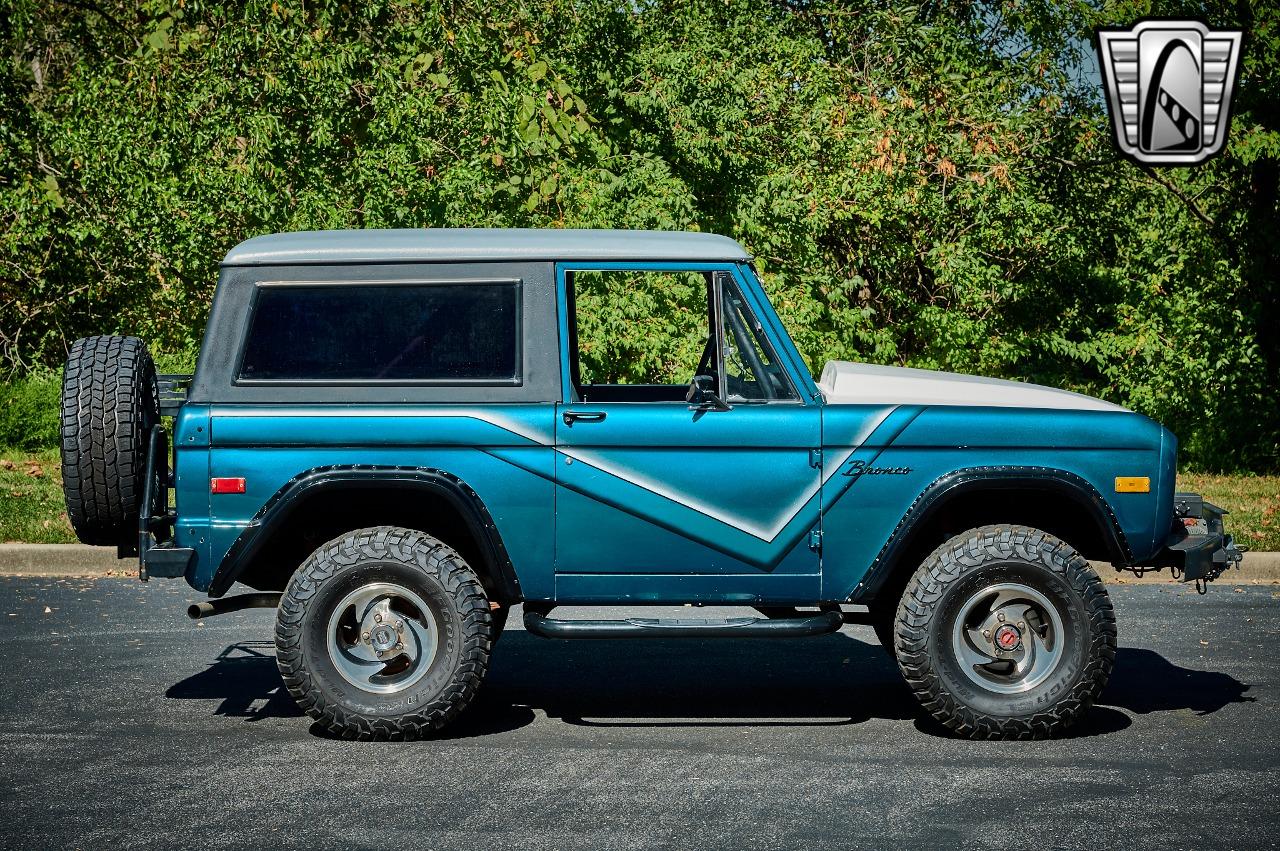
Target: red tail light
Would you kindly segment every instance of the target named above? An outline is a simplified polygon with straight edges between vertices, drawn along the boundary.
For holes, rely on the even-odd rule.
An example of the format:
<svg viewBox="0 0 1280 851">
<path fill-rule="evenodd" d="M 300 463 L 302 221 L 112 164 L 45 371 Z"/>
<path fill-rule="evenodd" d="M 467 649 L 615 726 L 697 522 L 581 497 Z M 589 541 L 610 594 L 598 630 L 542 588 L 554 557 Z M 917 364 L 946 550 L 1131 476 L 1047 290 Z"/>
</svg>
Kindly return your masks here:
<svg viewBox="0 0 1280 851">
<path fill-rule="evenodd" d="M 246 479 L 242 477 L 238 478 L 222 477 L 215 477 L 210 480 L 211 493 L 216 494 L 243 494 L 246 490 Z"/>
</svg>

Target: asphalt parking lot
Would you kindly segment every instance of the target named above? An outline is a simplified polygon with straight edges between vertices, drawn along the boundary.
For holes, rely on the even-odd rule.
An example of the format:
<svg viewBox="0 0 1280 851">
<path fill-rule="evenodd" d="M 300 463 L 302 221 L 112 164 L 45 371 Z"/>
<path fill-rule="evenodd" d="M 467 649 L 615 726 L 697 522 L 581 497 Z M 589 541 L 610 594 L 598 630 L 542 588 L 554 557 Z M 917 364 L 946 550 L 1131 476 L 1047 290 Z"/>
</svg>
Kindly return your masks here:
<svg viewBox="0 0 1280 851">
<path fill-rule="evenodd" d="M 372 848 L 523 847 L 544 849 L 856 847 L 1270 847 L 1280 836 L 1279 655 L 1280 587 L 1214 587 L 1207 597 L 1165 586 L 1113 586 L 1122 636 L 1117 669 L 1103 701 L 1070 738 L 1046 742 L 978 743 L 952 739 L 920 715 L 868 628 L 851 626 L 835 636 L 799 640 L 550 642 L 523 633 L 518 612 L 497 648 L 488 681 L 467 716 L 442 740 L 413 743 L 350 743 L 320 737 L 283 690 L 273 660 L 270 611 L 249 611 L 191 623 L 183 610 L 196 595 L 180 583 L 156 581 L 2 578 L 0 586 L 0 840 L 5 847 L 349 847 Z"/>
</svg>

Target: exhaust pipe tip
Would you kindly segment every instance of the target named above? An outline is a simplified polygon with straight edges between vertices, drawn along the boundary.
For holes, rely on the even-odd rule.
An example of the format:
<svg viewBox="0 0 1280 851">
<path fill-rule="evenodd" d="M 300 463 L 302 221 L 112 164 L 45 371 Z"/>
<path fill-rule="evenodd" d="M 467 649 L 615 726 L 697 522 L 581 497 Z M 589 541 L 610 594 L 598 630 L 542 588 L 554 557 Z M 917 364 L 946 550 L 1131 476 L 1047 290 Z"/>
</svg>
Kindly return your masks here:
<svg viewBox="0 0 1280 851">
<path fill-rule="evenodd" d="M 191 604 L 187 609 L 187 614 L 190 619 L 195 620 L 199 620 L 214 614 L 215 609 L 211 603 L 204 602 Z"/>
<path fill-rule="evenodd" d="M 262 593 L 252 593 L 194 603 L 187 608 L 187 614 L 190 619 L 197 620 L 250 608 L 275 608 L 279 604 L 282 594 L 278 592 L 266 592 Z"/>
</svg>

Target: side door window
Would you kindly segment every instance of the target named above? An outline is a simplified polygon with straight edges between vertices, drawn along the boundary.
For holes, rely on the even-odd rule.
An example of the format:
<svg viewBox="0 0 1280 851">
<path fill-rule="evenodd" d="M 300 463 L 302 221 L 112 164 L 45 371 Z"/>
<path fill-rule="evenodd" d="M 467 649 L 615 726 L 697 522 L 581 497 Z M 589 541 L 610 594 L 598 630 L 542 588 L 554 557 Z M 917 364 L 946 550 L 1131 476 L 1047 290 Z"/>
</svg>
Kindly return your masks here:
<svg viewBox="0 0 1280 851">
<path fill-rule="evenodd" d="M 566 271 L 565 278 L 568 299 L 570 383 L 576 399 L 589 402 L 684 402 L 686 388 L 696 374 L 714 374 L 714 333 L 713 276 L 711 272 L 638 269 L 589 269 Z"/>
</svg>

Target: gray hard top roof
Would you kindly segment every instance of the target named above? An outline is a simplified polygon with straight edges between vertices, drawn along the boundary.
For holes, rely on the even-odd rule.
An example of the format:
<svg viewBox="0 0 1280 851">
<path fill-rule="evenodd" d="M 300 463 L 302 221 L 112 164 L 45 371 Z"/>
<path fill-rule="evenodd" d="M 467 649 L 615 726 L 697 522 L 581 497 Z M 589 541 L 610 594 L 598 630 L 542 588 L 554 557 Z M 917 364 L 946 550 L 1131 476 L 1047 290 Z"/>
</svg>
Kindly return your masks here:
<svg viewBox="0 0 1280 851">
<path fill-rule="evenodd" d="M 737 242 L 725 236 L 704 233 L 627 230 L 553 229 L 438 229 L 339 230 L 286 233 L 255 237 L 237 245 L 224 257 L 223 266 L 367 263 L 397 263 L 427 261 L 519 261 L 524 260 L 617 261 L 649 260 L 662 261 L 744 261 L 750 258 Z"/>
</svg>

